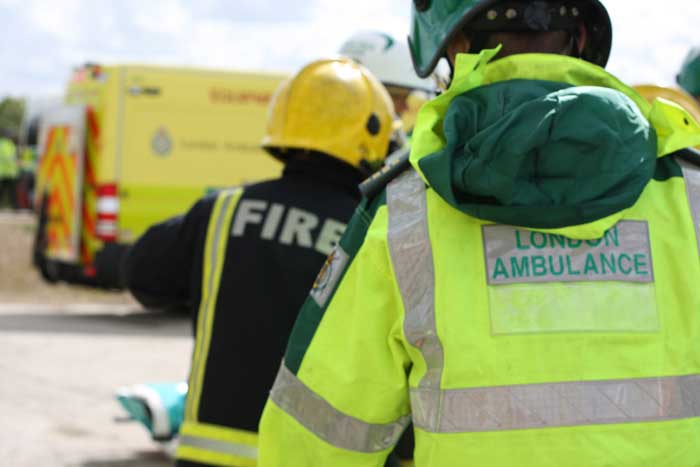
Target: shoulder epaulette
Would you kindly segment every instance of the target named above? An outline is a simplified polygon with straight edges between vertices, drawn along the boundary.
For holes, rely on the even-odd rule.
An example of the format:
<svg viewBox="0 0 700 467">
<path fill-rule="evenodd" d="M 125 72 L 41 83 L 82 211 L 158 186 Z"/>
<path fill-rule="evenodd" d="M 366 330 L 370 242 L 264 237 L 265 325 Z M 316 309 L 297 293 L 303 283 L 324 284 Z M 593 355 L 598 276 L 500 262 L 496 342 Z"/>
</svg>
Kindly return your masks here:
<svg viewBox="0 0 700 467">
<path fill-rule="evenodd" d="M 700 151 L 692 148 L 686 148 L 676 152 L 675 155 L 679 157 L 685 161 L 695 166 L 696 167 L 700 168 Z"/>
<path fill-rule="evenodd" d="M 387 157 L 386 162 L 383 168 L 374 174 L 359 185 L 359 189 L 363 197 L 368 199 L 372 199 L 378 195 L 391 181 L 410 167 L 409 157 L 411 148 L 405 147 L 393 153 Z"/>
</svg>

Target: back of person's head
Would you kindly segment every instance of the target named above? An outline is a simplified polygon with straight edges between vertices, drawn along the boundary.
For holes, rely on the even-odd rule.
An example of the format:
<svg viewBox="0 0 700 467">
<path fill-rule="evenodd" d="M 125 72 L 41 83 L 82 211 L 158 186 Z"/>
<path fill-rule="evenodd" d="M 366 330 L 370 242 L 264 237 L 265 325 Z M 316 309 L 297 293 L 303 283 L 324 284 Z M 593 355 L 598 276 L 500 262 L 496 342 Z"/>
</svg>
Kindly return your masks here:
<svg viewBox="0 0 700 467">
<path fill-rule="evenodd" d="M 410 51 L 405 41 L 398 41 L 387 33 L 376 31 L 360 31 L 349 37 L 340 47 L 339 54 L 350 58 L 370 70 L 382 83 L 387 89 L 393 101 L 396 111 L 401 118 L 404 130 L 410 133 L 416 120 L 416 115 L 420 105 L 436 95 L 443 83 L 448 80 L 446 76 L 442 76 L 436 71 L 426 78 L 419 77 L 413 68 Z"/>
<path fill-rule="evenodd" d="M 677 77 L 677 82 L 684 90 L 698 99 L 700 99 L 700 47 L 691 49 L 685 59 L 680 72 Z"/>
<path fill-rule="evenodd" d="M 569 1 L 529 0 L 414 0 L 412 29 L 409 41 L 415 68 L 419 76 L 426 76 L 431 73 L 440 58 L 446 57 L 452 61 L 457 53 L 477 53 L 484 49 L 503 45 L 498 58 L 520 53 L 555 53 L 580 58 L 603 67 L 607 64 L 612 42 L 612 27 L 606 8 L 597 0 L 573 0 Z"/>
<path fill-rule="evenodd" d="M 334 58 L 315 61 L 305 66 L 295 76 L 279 85 L 270 103 L 266 132 L 261 146 L 275 157 L 284 162 L 291 157 L 304 158 L 321 156 L 330 157 L 356 169 L 367 175 L 379 167 L 391 149 L 390 144 L 397 128 L 392 100 L 384 87 L 366 68 L 347 58 Z"/>
</svg>

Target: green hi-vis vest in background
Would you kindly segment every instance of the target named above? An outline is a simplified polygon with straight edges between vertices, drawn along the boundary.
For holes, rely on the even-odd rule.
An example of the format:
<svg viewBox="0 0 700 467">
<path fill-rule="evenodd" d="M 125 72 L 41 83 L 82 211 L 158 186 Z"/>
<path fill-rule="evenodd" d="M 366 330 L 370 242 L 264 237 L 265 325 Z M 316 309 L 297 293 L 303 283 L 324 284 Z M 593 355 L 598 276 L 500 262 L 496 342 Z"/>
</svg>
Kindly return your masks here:
<svg viewBox="0 0 700 467">
<path fill-rule="evenodd" d="M 635 92 L 598 67 L 567 57 L 540 55 L 514 56 L 489 63 L 496 50 L 459 56 L 451 89 L 422 108 L 413 138 L 412 168 L 391 182 L 383 193 L 362 203 L 302 309 L 261 422 L 259 452 L 260 467 L 378 467 L 412 419 L 416 438 L 416 467 L 555 467 L 649 466 L 688 467 L 700 465 L 700 281 L 699 225 L 700 217 L 700 171 L 670 154 L 700 142 L 700 129 L 681 108 L 662 100 L 647 105 Z"/>
<path fill-rule="evenodd" d="M 16 150 L 14 143 L 10 140 L 6 138 L 0 138 L 0 179 L 12 179 L 17 178 L 18 172 Z"/>
<path fill-rule="evenodd" d="M 19 160 L 19 167 L 22 172 L 27 173 L 35 173 L 37 165 L 36 156 L 36 149 L 29 147 L 25 147 L 22 151 Z"/>
</svg>

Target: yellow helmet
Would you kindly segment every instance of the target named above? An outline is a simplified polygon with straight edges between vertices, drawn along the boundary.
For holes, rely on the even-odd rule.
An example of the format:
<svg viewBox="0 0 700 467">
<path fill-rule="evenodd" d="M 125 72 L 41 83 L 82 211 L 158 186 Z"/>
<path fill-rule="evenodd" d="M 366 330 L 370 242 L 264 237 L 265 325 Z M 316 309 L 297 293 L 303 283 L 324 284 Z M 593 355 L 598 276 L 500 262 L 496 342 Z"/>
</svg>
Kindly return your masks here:
<svg viewBox="0 0 700 467">
<path fill-rule="evenodd" d="M 430 100 L 430 95 L 420 90 L 412 90 L 405 99 L 406 109 L 400 116 L 402 123 L 402 127 L 407 134 L 412 132 L 415 126 L 418 114 L 423 105 Z"/>
<path fill-rule="evenodd" d="M 659 97 L 674 102 L 682 107 L 694 117 L 700 123 L 700 103 L 684 91 L 675 88 L 652 85 L 639 85 L 634 87 L 635 90 L 650 103 Z"/>
<path fill-rule="evenodd" d="M 395 129 L 393 104 L 389 95 L 383 86 L 366 68 L 346 58 L 335 58 L 315 61 L 307 65 L 293 77 L 280 85 L 273 96 L 269 109 L 266 133 L 261 146 L 274 156 L 284 160 L 286 153 L 293 150 L 314 151 L 328 155 L 360 169 L 378 167 L 387 155 L 392 135 Z"/>
</svg>

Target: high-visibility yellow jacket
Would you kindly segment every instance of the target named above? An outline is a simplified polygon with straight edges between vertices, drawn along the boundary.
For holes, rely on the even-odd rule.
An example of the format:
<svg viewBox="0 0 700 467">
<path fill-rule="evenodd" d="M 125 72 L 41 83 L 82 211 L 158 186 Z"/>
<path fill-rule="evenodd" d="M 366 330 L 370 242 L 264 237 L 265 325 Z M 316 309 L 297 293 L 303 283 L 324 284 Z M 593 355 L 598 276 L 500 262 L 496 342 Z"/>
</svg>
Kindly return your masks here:
<svg viewBox="0 0 700 467">
<path fill-rule="evenodd" d="M 19 167 L 23 173 L 34 173 L 36 170 L 36 150 L 31 147 L 25 147 L 20 156 L 19 161 Z"/>
<path fill-rule="evenodd" d="M 18 173 L 16 150 L 14 143 L 10 140 L 6 138 L 0 138 L 0 179 L 13 179 L 17 177 Z"/>
<path fill-rule="evenodd" d="M 659 100 L 652 105 L 598 67 L 567 57 L 540 55 L 515 56 L 489 63 L 495 51 L 459 56 L 451 89 L 422 109 L 414 136 L 410 170 L 390 182 L 383 194 L 364 200 L 302 309 L 260 424 L 259 466 L 378 467 L 411 419 L 415 427 L 417 467 L 503 466 L 700 466 L 700 263 L 698 225 L 700 218 L 700 169 L 669 154 L 700 142 L 700 130 L 679 107 Z"/>
</svg>

